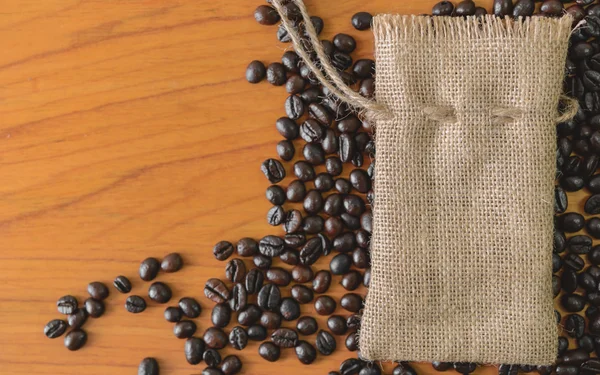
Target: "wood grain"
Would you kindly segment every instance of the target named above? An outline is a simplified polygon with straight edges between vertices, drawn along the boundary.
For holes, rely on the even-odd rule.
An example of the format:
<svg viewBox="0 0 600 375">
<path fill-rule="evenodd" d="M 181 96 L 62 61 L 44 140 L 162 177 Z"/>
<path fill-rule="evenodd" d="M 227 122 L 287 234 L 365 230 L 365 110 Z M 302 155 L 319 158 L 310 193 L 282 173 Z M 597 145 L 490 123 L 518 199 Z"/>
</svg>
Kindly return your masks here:
<svg viewBox="0 0 600 375">
<path fill-rule="evenodd" d="M 134 316 L 122 309 L 125 297 L 111 290 L 105 317 L 89 320 L 85 327 L 90 337 L 87 345 L 77 353 L 65 350 L 61 339 L 49 340 L 41 332 L 47 320 L 59 318 L 54 301 L 66 293 L 85 299 L 87 282 L 97 280 L 110 283 L 116 275 L 128 275 L 135 282 L 133 293 L 145 295 L 148 285 L 137 278 L 138 263 L 147 256 L 160 257 L 175 250 L 182 253 L 187 264 L 181 272 L 158 277 L 172 286 L 175 300 L 185 295 L 199 298 L 205 311 L 197 321 L 202 332 L 208 327 L 211 303 L 202 296 L 203 283 L 210 277 L 224 277 L 224 265 L 211 256 L 212 245 L 222 239 L 233 241 L 245 236 L 259 238 L 268 233 L 281 233 L 264 223 L 269 205 L 263 194 L 268 184 L 258 167 L 264 159 L 275 155 L 275 145 L 279 138 L 273 123 L 283 112 L 284 90 L 267 84 L 251 85 L 244 80 L 245 65 L 251 60 L 278 61 L 286 46 L 275 41 L 275 27 L 258 26 L 251 13 L 261 0 L 86 0 L 4 0 L 0 17 L 0 171 L 0 374 L 134 374 L 140 360 L 148 355 L 159 359 L 164 374 L 200 374 L 202 366 L 190 367 L 183 358 L 183 341 L 174 338 L 171 325 L 161 317 L 164 307 L 151 303 L 145 313 Z M 357 37 L 360 47 L 356 57 L 372 55 L 372 33 L 353 31 L 348 20 L 355 11 L 414 13 L 428 12 L 434 1 L 311 1 L 307 1 L 310 11 L 325 18 L 325 37 L 345 31 Z M 258 357 L 256 342 L 240 353 L 247 374 L 299 374 L 307 370 L 324 374 L 337 368 L 343 359 L 353 356 L 343 349 L 307 368 L 300 364 L 292 351 L 285 351 L 281 361 L 271 365 Z M 419 373 L 433 373 L 429 364 L 417 365 Z M 335 285 L 331 294 L 342 295 L 341 287 Z M 312 306 L 305 306 L 304 312 L 312 314 Z M 478 372 L 495 372 L 489 367 Z"/>
</svg>

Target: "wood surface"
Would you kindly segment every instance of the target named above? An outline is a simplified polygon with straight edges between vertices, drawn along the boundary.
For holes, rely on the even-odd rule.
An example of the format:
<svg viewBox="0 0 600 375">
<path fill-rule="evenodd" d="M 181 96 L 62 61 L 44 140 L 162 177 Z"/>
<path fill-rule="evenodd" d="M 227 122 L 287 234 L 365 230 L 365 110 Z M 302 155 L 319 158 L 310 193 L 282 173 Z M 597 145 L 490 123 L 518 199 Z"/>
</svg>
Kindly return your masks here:
<svg viewBox="0 0 600 375">
<path fill-rule="evenodd" d="M 253 11 L 263 0 L 5 0 L 0 7 L 0 272 L 0 374 L 135 374 L 140 360 L 148 355 L 159 359 L 162 374 L 199 374 L 204 366 L 189 366 L 183 356 L 183 341 L 173 337 L 172 325 L 163 319 L 164 306 L 151 303 L 143 314 L 131 315 L 122 308 L 126 297 L 111 289 L 105 316 L 88 320 L 84 328 L 90 336 L 85 348 L 71 353 L 63 345 L 63 339 L 49 340 L 42 333 L 46 321 L 61 317 L 55 306 L 57 298 L 68 293 L 85 300 L 87 283 L 96 280 L 111 284 L 116 275 L 128 275 L 134 283 L 133 293 L 146 296 L 148 285 L 136 277 L 140 260 L 179 251 L 187 263 L 181 272 L 158 276 L 172 287 L 175 301 L 184 296 L 195 296 L 205 309 L 197 321 L 201 333 L 208 327 L 212 303 L 202 296 L 203 283 L 210 277 L 224 277 L 224 263 L 214 260 L 210 249 L 218 241 L 282 233 L 266 224 L 265 215 L 270 205 L 263 196 L 268 183 L 258 168 L 264 159 L 275 156 L 275 144 L 280 138 L 273 125 L 282 114 L 285 91 L 264 82 L 253 86 L 244 79 L 245 66 L 254 58 L 268 63 L 279 60 L 286 47 L 275 39 L 275 27 L 265 27 L 254 22 Z M 358 56 L 372 56 L 372 32 L 352 29 L 349 19 L 355 11 L 414 13 L 429 12 L 434 1 L 345 0 L 341 1 L 309 0 L 309 11 L 325 19 L 324 36 L 330 38 L 337 32 L 348 32 L 359 40 Z M 256 342 L 240 353 L 246 374 L 323 374 L 338 368 L 341 361 L 356 354 L 347 352 L 340 337 L 340 350 L 330 357 L 320 357 L 310 368 L 299 363 L 292 350 L 284 351 L 281 361 L 271 364 L 258 357 Z M 428 364 L 416 365 L 419 374 L 435 373 Z M 336 282 L 330 293 L 339 297 L 344 291 Z M 477 373 L 493 373 L 496 369 L 488 366 Z M 311 304 L 303 312 L 314 314 Z"/>
</svg>

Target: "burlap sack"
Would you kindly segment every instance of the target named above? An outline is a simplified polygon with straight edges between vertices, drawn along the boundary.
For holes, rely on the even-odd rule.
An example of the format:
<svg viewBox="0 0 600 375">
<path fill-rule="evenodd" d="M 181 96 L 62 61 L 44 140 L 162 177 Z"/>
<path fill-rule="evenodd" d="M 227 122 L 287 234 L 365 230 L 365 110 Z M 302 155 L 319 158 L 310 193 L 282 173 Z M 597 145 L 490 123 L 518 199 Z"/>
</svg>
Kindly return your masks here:
<svg viewBox="0 0 600 375">
<path fill-rule="evenodd" d="M 371 247 L 372 275 L 360 332 L 360 349 L 363 357 L 373 360 L 458 361 L 546 365 L 553 363 L 557 355 L 557 326 L 553 311 L 552 283 L 553 209 L 556 140 L 555 127 L 571 24 L 571 18 L 553 19 L 537 17 L 520 21 L 487 17 L 483 20 L 458 18 L 381 15 L 374 18 L 373 28 L 376 45 L 376 99 L 393 113 L 393 118 L 378 121 L 376 128 L 376 176 Z"/>
</svg>

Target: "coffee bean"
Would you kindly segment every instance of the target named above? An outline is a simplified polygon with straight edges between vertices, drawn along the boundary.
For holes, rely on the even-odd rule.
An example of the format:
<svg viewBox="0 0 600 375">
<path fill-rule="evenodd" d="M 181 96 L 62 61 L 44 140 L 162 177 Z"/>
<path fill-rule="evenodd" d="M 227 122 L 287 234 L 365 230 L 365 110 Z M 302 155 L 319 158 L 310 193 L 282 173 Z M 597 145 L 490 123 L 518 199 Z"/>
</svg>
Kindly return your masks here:
<svg viewBox="0 0 600 375">
<path fill-rule="evenodd" d="M 343 198 L 344 210 L 349 214 L 356 217 L 360 217 L 365 210 L 364 201 L 359 197 L 355 195 L 349 194 Z"/>
<path fill-rule="evenodd" d="M 155 302 L 163 304 L 168 302 L 172 296 L 172 292 L 170 288 L 167 284 L 160 282 L 154 282 L 150 287 L 148 291 L 148 297 Z"/>
<path fill-rule="evenodd" d="M 275 285 L 270 283 L 266 283 L 260 290 L 258 294 L 257 301 L 258 306 L 266 310 L 271 311 L 278 311 L 281 300 L 281 294 L 279 288 Z"/>
<path fill-rule="evenodd" d="M 326 132 L 322 125 L 315 119 L 309 118 L 300 125 L 299 132 L 300 137 L 307 143 L 314 143 L 319 142 L 325 138 Z M 300 178 L 298 173 L 295 174 Z"/>
<path fill-rule="evenodd" d="M 582 349 L 571 349 L 566 352 L 562 357 L 562 364 L 569 365 L 578 366 L 589 359 L 589 353 Z"/>
<path fill-rule="evenodd" d="M 565 320 L 565 330 L 570 337 L 579 338 L 583 336 L 585 331 L 585 322 L 584 318 L 579 315 L 575 314 L 568 314 Z"/>
<path fill-rule="evenodd" d="M 231 309 L 227 303 L 219 303 L 213 307 L 211 314 L 211 321 L 213 325 L 217 327 L 222 328 L 226 327 L 229 323 L 231 319 Z"/>
<path fill-rule="evenodd" d="M 233 246 L 230 242 L 226 241 L 219 241 L 213 248 L 213 254 L 217 260 L 223 261 L 227 259 L 232 255 L 234 251 L 234 247 Z"/>
<path fill-rule="evenodd" d="M 315 308 L 316 312 L 320 315 L 331 315 L 335 310 L 337 305 L 335 301 L 332 297 L 326 296 L 319 296 L 315 301 Z"/>
<path fill-rule="evenodd" d="M 286 194 L 287 198 L 290 202 L 299 202 L 303 200 L 306 194 L 306 190 L 305 186 L 303 182 L 298 180 L 293 180 L 288 186 Z"/>
<path fill-rule="evenodd" d="M 263 312 L 260 318 L 260 324 L 265 328 L 269 330 L 277 329 L 280 328 L 282 319 L 279 313 L 268 311 L 264 311 L 266 312 Z"/>
<path fill-rule="evenodd" d="M 588 255 L 588 260 L 594 265 L 600 265 L 600 246 L 594 246 Z"/>
<path fill-rule="evenodd" d="M 294 146 L 292 142 L 288 140 L 283 140 L 277 143 L 276 150 L 278 155 L 281 159 L 285 161 L 289 161 L 293 159 L 295 154 L 295 150 Z"/>
<path fill-rule="evenodd" d="M 283 252 L 284 248 L 284 244 L 283 239 L 277 236 L 269 235 L 262 238 L 259 242 L 259 252 L 263 255 L 267 257 L 277 257 Z"/>
<path fill-rule="evenodd" d="M 64 340 L 64 344 L 67 349 L 71 351 L 75 351 L 79 349 L 84 346 L 87 340 L 87 333 L 81 329 L 73 329 L 65 335 Z"/>
<path fill-rule="evenodd" d="M 136 295 L 132 295 L 127 298 L 125 304 L 125 308 L 128 312 L 136 314 L 139 313 L 143 312 L 146 308 L 146 304 L 145 300 L 141 297 Z"/>
<path fill-rule="evenodd" d="M 330 126 L 333 120 L 333 119 L 329 111 L 323 105 L 316 103 L 310 103 L 308 108 L 309 116 L 314 119 L 318 121 L 321 125 L 326 126 Z"/>
<path fill-rule="evenodd" d="M 453 14 L 454 10 L 454 6 L 452 2 L 448 1 L 441 1 L 433 6 L 432 11 L 432 15 L 437 16 L 449 16 Z"/>
<path fill-rule="evenodd" d="M 261 309 L 257 306 L 253 304 L 249 304 L 239 312 L 237 317 L 238 323 L 245 326 L 249 326 L 254 324 L 258 322 L 262 314 Z"/>
<path fill-rule="evenodd" d="M 360 285 L 362 281 L 362 276 L 360 272 L 353 270 L 344 275 L 341 280 L 340 283 L 346 290 L 351 291 L 356 290 Z"/>
<path fill-rule="evenodd" d="M 540 10 L 540 11 L 545 14 L 558 16 L 561 15 L 564 9 L 562 2 L 559 0 L 547 0 L 542 3 Z"/>
<path fill-rule="evenodd" d="M 248 337 L 250 340 L 257 341 L 261 341 L 265 340 L 267 336 L 267 332 L 266 328 L 260 325 L 252 325 L 247 329 Z"/>
<path fill-rule="evenodd" d="M 248 66 L 246 70 L 246 79 L 249 83 L 253 83 L 253 84 L 261 82 L 265 77 L 266 73 L 266 69 L 264 65 L 261 61 L 253 60 Z"/>
<path fill-rule="evenodd" d="M 184 347 L 184 351 L 187 362 L 192 365 L 196 365 L 200 363 L 202 359 L 205 349 L 205 344 L 203 340 L 199 338 L 195 337 L 191 337 L 186 340 Z"/>
<path fill-rule="evenodd" d="M 203 355 L 203 359 L 206 365 L 210 367 L 214 367 L 218 366 L 221 362 L 222 361 L 220 353 L 217 350 L 209 348 L 205 350 Z"/>
<path fill-rule="evenodd" d="M 334 337 L 328 332 L 321 330 L 317 333 L 316 343 L 316 348 L 321 354 L 326 356 L 331 355 L 335 351 L 336 347 L 336 342 Z"/>
<path fill-rule="evenodd" d="M 192 321 L 187 320 L 183 320 L 179 322 L 178 322 L 174 325 L 173 332 L 176 337 L 181 339 L 185 338 L 189 338 L 193 336 L 197 329 L 196 324 Z"/>
<path fill-rule="evenodd" d="M 342 195 L 334 193 L 328 196 L 325 200 L 323 206 L 323 211 L 329 215 L 333 216 L 337 216 L 341 214 L 344 210 L 344 200 Z"/>
<path fill-rule="evenodd" d="M 336 251 L 340 252 L 345 253 L 352 251 L 356 246 L 356 239 L 354 233 L 350 232 L 346 232 L 334 238 L 333 243 L 333 247 Z"/>
<path fill-rule="evenodd" d="M 276 345 L 281 348 L 288 348 L 295 347 L 298 341 L 298 337 L 297 333 L 293 330 L 288 328 L 280 328 L 273 332 L 271 336 L 272 342 Z"/>
<path fill-rule="evenodd" d="M 309 213 L 314 214 L 318 213 L 323 207 L 323 200 L 321 194 L 316 190 L 312 190 L 307 193 L 305 198 L 303 204 L 305 211 Z"/>
<path fill-rule="evenodd" d="M 301 93 L 304 89 L 306 85 L 306 81 L 300 76 L 296 75 L 293 75 L 288 78 L 285 85 L 286 89 L 286 91 L 290 94 L 297 94 Z"/>
<path fill-rule="evenodd" d="M 354 28 L 358 30 L 366 30 L 370 28 L 372 19 L 373 18 L 371 14 L 366 12 L 358 12 L 353 15 L 351 19 L 351 22 Z"/>
<path fill-rule="evenodd" d="M 593 217 L 588 220 L 586 224 L 586 230 L 592 237 L 596 239 L 600 238 L 600 219 L 596 217 Z"/>
<path fill-rule="evenodd" d="M 263 342 L 259 347 L 258 352 L 261 357 L 270 362 L 274 362 L 278 360 L 280 357 L 280 348 L 271 342 Z"/>
<path fill-rule="evenodd" d="M 181 321 L 183 314 L 182 310 L 178 307 L 170 306 L 165 309 L 164 313 L 164 317 L 166 321 L 175 323 Z"/>
<path fill-rule="evenodd" d="M 303 335 L 311 335 L 317 332 L 318 328 L 318 324 L 316 320 L 312 317 L 306 316 L 299 318 L 296 325 L 296 329 Z"/>
<path fill-rule="evenodd" d="M 45 327 L 44 328 L 44 333 L 48 338 L 53 339 L 63 335 L 67 328 L 67 324 L 68 323 L 63 320 L 58 319 L 54 319 L 47 323 Z"/>
<path fill-rule="evenodd" d="M 574 270 L 567 268 L 566 268 L 561 276 L 561 283 L 563 290 L 567 293 L 572 293 L 577 289 L 578 283 L 577 278 L 578 280 L 577 274 Z"/>
<path fill-rule="evenodd" d="M 247 273 L 245 280 L 245 287 L 248 294 L 253 294 L 258 292 L 262 286 L 264 281 L 264 277 L 262 273 L 259 269 L 254 268 Z"/>
<path fill-rule="evenodd" d="M 228 339 L 227 335 L 223 331 L 222 329 L 215 327 L 209 327 L 205 332 L 203 336 L 204 341 L 206 345 L 210 348 L 215 349 L 222 349 L 227 345 Z"/>
<path fill-rule="evenodd" d="M 558 375 L 575 375 L 579 374 L 579 368 L 576 366 L 574 366 L 558 365 L 555 370 L 555 374 Z"/>
<path fill-rule="evenodd" d="M 258 243 L 254 239 L 245 237 L 239 240 L 236 247 L 237 252 L 238 256 L 247 257 L 255 255 L 258 251 Z M 281 187 L 275 185 L 271 185 L 281 190 L 277 193 L 275 193 L 270 197 L 278 202 L 281 200 L 282 205 L 285 201 L 285 193 Z M 267 199 L 271 200 L 267 192 Z M 276 199 L 275 195 L 279 195 Z"/>
<path fill-rule="evenodd" d="M 358 359 L 354 358 L 350 358 L 342 362 L 339 369 L 341 375 L 349 375 L 358 374 L 359 372 L 363 367 L 363 363 Z"/>
<path fill-rule="evenodd" d="M 349 116 L 345 118 L 338 121 L 336 125 L 337 125 L 338 130 L 343 133 L 354 133 L 359 130 L 362 126 L 362 124 L 360 120 L 355 116 Z M 360 134 L 365 134 L 366 136 L 365 132 Z"/>
<path fill-rule="evenodd" d="M 301 304 L 305 304 L 311 302 L 314 298 L 312 290 L 307 287 L 303 285 L 294 285 L 291 289 L 291 295 L 297 302 Z"/>
<path fill-rule="evenodd" d="M 320 144 L 316 143 L 306 143 L 303 148 L 303 155 L 304 159 L 313 165 L 319 165 L 324 164 L 325 160 L 325 152 L 323 148 Z"/>
<path fill-rule="evenodd" d="M 341 275 L 345 274 L 349 272 L 352 264 L 352 260 L 349 255 L 345 254 L 339 254 L 332 258 L 329 266 L 332 274 L 337 275 Z"/>
<path fill-rule="evenodd" d="M 206 283 L 204 289 L 204 293 L 206 297 L 216 303 L 222 303 L 227 301 L 230 297 L 230 292 L 226 285 L 220 280 L 215 278 L 210 278 Z"/>
<path fill-rule="evenodd" d="M 290 298 L 283 298 L 280 307 L 280 313 L 283 319 L 287 321 L 291 321 L 295 320 L 299 317 L 301 313 L 299 304 L 294 299 Z"/>
<path fill-rule="evenodd" d="M 253 258 L 253 262 L 256 267 L 262 270 L 265 270 L 270 268 L 272 264 L 272 258 L 270 257 L 265 256 L 261 254 L 256 254 Z"/>
<path fill-rule="evenodd" d="M 289 140 L 293 140 L 297 138 L 299 134 L 299 128 L 296 122 L 287 117 L 280 117 L 276 122 L 276 128 L 281 135 L 285 138 Z"/>
<path fill-rule="evenodd" d="M 364 287 L 369 288 L 370 284 L 371 272 L 371 268 L 367 268 L 364 273 L 363 276 L 363 286 L 366 286 Z"/>
<path fill-rule="evenodd" d="M 347 332 L 347 328 L 346 319 L 339 315 L 333 315 L 328 318 L 327 323 L 328 328 L 335 334 L 338 335 L 342 335 L 346 333 Z"/>
<path fill-rule="evenodd" d="M 348 293 L 343 296 L 340 301 L 340 305 L 345 309 L 348 311 L 356 313 L 362 309 L 363 301 L 362 297 L 360 295 L 353 293 Z"/>
<path fill-rule="evenodd" d="M 340 159 L 336 157 L 331 157 L 326 159 L 325 164 L 327 172 L 333 176 L 337 176 L 341 174 L 343 167 L 343 165 Z M 598 190 L 600 193 L 600 176 L 599 174 L 598 183 Z"/>
<path fill-rule="evenodd" d="M 297 357 L 301 363 L 307 365 L 313 363 L 317 356 L 315 348 L 309 343 L 305 341 L 299 341 L 297 347 L 296 345 L 295 350 Z"/>
<path fill-rule="evenodd" d="M 131 283 L 127 277 L 123 276 L 117 276 L 113 282 L 114 287 L 120 292 L 126 294 L 124 293 L 128 293 L 131 291 L 132 287 Z"/>
<path fill-rule="evenodd" d="M 247 346 L 248 340 L 248 335 L 244 328 L 240 326 L 236 326 L 230 331 L 229 338 L 229 342 L 232 347 L 237 350 L 242 350 Z"/>
<path fill-rule="evenodd" d="M 223 361 L 221 365 L 221 370 L 224 375 L 232 375 L 236 374 L 240 372 L 242 368 L 242 363 L 238 356 L 233 355 L 229 355 L 223 359 Z"/>
<path fill-rule="evenodd" d="M 281 59 L 283 65 L 288 72 L 293 73 L 297 73 L 299 72 L 299 68 L 300 58 L 294 51 L 286 51 L 283 55 Z"/>
<path fill-rule="evenodd" d="M 344 224 L 342 220 L 338 217 L 334 217 L 332 216 L 327 219 L 324 224 L 324 230 L 327 235 L 331 237 L 335 237 L 340 234 L 343 230 L 344 228 Z"/>
<path fill-rule="evenodd" d="M 90 296 L 96 300 L 100 301 L 105 299 L 109 296 L 109 291 L 105 284 L 104 284 L 100 282 L 93 282 L 89 284 L 88 285 L 87 290 Z"/>
<path fill-rule="evenodd" d="M 339 137 L 339 157 L 342 162 L 350 162 L 354 156 L 356 152 L 356 143 L 354 137 L 350 134 L 346 133 L 342 133 Z"/>
<path fill-rule="evenodd" d="M 309 266 L 315 263 L 318 258 L 320 257 L 323 252 L 323 244 L 320 238 L 315 237 L 307 241 L 307 242 L 303 247 L 300 253 L 300 260 L 302 264 Z"/>
<path fill-rule="evenodd" d="M 92 298 L 88 298 L 84 303 L 84 307 L 88 315 L 94 318 L 97 318 L 103 315 L 105 311 L 105 307 L 103 303 L 100 301 L 96 300 Z"/>
<path fill-rule="evenodd" d="M 337 69 L 341 72 L 342 72 L 351 67 L 353 62 L 353 60 L 351 56 L 347 53 L 337 50 L 335 50 L 332 55 L 331 58 L 331 64 Z"/>
<path fill-rule="evenodd" d="M 65 295 L 67 296 L 60 297 L 57 302 L 57 307 L 58 311 L 62 314 L 67 315 L 74 313 L 77 309 L 78 307 L 78 303 L 76 298 L 70 295 Z"/>
<path fill-rule="evenodd" d="M 371 181 L 368 175 L 365 170 L 359 169 L 354 169 L 350 174 L 349 178 L 352 185 L 354 189 L 361 193 L 365 193 L 371 189 Z"/>
<path fill-rule="evenodd" d="M 291 276 L 289 272 L 282 268 L 278 267 L 270 268 L 266 273 L 266 278 L 271 282 L 276 285 L 283 286 L 288 286 L 291 281 Z"/>
<path fill-rule="evenodd" d="M 557 186 L 556 188 L 555 186 L 555 203 L 554 207 L 555 209 L 555 213 L 560 214 L 565 212 L 567 208 L 568 204 L 568 200 L 567 196 L 565 192 L 561 187 Z"/>
<path fill-rule="evenodd" d="M 298 95 L 290 95 L 285 102 L 285 110 L 288 117 L 292 120 L 296 120 L 303 116 L 306 110 L 303 102 Z"/>
<path fill-rule="evenodd" d="M 331 272 L 324 270 L 322 270 L 317 272 L 313 281 L 312 288 L 314 292 L 319 293 L 324 293 L 328 290 L 331 283 Z"/>
<path fill-rule="evenodd" d="M 285 84 L 287 78 L 285 68 L 281 63 L 273 63 L 269 64 L 266 70 L 266 76 L 268 82 L 275 86 L 281 86 Z"/>
<path fill-rule="evenodd" d="M 179 300 L 178 305 L 184 315 L 189 318 L 195 318 L 201 315 L 201 307 L 199 303 L 194 299 L 190 297 L 184 297 Z"/>
<path fill-rule="evenodd" d="M 589 236 L 583 235 L 578 235 L 572 237 L 568 240 L 567 247 L 571 252 L 578 254 L 587 254 L 591 250 L 592 246 L 592 240 Z"/>
<path fill-rule="evenodd" d="M 463 16 L 461 17 L 471 16 L 475 14 L 475 7 L 476 9 L 475 3 L 471 0 L 464 0 L 457 4 L 455 10 L 455 16 Z"/>
<path fill-rule="evenodd" d="M 340 51 L 347 53 L 349 53 L 353 52 L 356 47 L 356 42 L 353 37 L 349 35 L 340 33 L 334 36 L 333 41 L 334 46 Z"/>
<path fill-rule="evenodd" d="M 579 367 L 582 371 L 582 373 L 600 373 L 600 360 L 594 358 L 586 361 Z"/>
<path fill-rule="evenodd" d="M 164 257 L 161 263 L 161 269 L 165 272 L 170 273 L 179 271 L 183 266 L 183 259 L 179 253 L 170 253 Z"/>
<path fill-rule="evenodd" d="M 574 212 L 568 213 L 558 216 L 557 225 L 565 232 L 576 232 L 582 229 L 585 225 L 585 221 L 582 215 Z"/>
<path fill-rule="evenodd" d="M 245 289 L 243 285 L 237 282 L 233 287 L 231 293 L 231 298 L 228 302 L 231 310 L 237 312 L 241 310 L 246 306 L 247 302 L 247 294 Z"/>
<path fill-rule="evenodd" d="M 566 248 L 566 245 L 567 241 L 565 236 L 564 233 L 558 231 L 554 231 L 554 241 L 553 248 L 554 252 L 558 253 L 562 253 Z"/>
<path fill-rule="evenodd" d="M 321 192 L 326 192 L 334 188 L 334 182 L 333 178 L 330 174 L 326 173 L 321 173 L 316 176 L 314 183 L 316 189 Z"/>
<path fill-rule="evenodd" d="M 159 375 L 159 366 L 157 360 L 153 358 L 147 357 L 149 358 L 144 358 L 141 362 L 138 368 L 138 375 Z"/>
<path fill-rule="evenodd" d="M 358 349 L 358 334 L 355 332 L 349 333 L 345 340 L 345 345 L 348 350 L 352 352 L 353 351 L 357 351 Z"/>
<path fill-rule="evenodd" d="M 561 299 L 561 303 L 565 310 L 569 312 L 578 312 L 582 310 L 585 306 L 585 298 L 579 295 L 575 294 L 565 294 Z"/>
<path fill-rule="evenodd" d="M 272 159 L 268 159 L 263 162 L 261 166 L 261 170 L 267 179 L 272 183 L 277 183 L 284 179 L 286 175 L 285 169 L 282 164 L 278 160 Z"/>
<path fill-rule="evenodd" d="M 79 309 L 72 314 L 70 314 L 67 318 L 68 324 L 72 329 L 81 328 L 87 320 L 88 314 L 86 310 L 84 309 Z"/>
<path fill-rule="evenodd" d="M 494 0 L 493 5 L 493 13 L 495 16 L 502 17 L 510 15 L 512 12 L 513 7 L 512 0 Z"/>
<path fill-rule="evenodd" d="M 339 144 L 337 135 L 335 133 L 332 129 L 327 129 L 324 136 L 321 141 L 321 145 L 323 149 L 323 150 L 326 154 L 330 154 L 337 153 L 339 148 Z"/>
<path fill-rule="evenodd" d="M 581 257 L 576 254 L 570 253 L 571 254 L 567 254 L 564 258 L 564 263 L 569 267 L 577 271 L 580 271 L 585 266 L 585 262 L 584 261 Z"/>
<path fill-rule="evenodd" d="M 533 0 L 519 0 L 514 6 L 512 13 L 513 17 L 526 17 L 530 16 L 534 13 L 535 9 L 535 4 Z"/>
<path fill-rule="evenodd" d="M 227 264 L 225 270 L 226 278 L 230 281 L 234 283 L 238 283 L 243 281 L 246 275 L 246 269 L 245 265 L 243 261 L 239 259 L 231 259 Z"/>
<path fill-rule="evenodd" d="M 300 265 L 298 265 L 293 268 L 291 273 L 292 277 L 293 280 L 299 283 L 305 283 L 313 280 L 314 275 L 313 272 L 310 266 Z"/>
<path fill-rule="evenodd" d="M 158 260 L 150 257 L 145 259 L 140 265 L 139 270 L 139 274 L 142 280 L 146 281 L 150 281 L 154 279 L 157 275 L 160 268 L 160 264 Z"/>
<path fill-rule="evenodd" d="M 590 353 L 594 351 L 594 341 L 591 335 L 584 335 L 577 339 L 577 344 L 578 348 L 580 348 L 584 350 L 588 353 Z"/>
</svg>

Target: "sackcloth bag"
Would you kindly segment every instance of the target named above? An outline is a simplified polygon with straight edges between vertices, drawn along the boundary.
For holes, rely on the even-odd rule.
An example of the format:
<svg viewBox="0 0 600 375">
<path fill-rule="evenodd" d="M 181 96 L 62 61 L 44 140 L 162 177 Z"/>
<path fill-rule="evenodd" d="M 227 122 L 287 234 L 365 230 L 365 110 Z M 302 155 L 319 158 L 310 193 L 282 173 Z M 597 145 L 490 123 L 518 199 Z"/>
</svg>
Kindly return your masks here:
<svg viewBox="0 0 600 375">
<path fill-rule="evenodd" d="M 561 18 L 434 17 L 385 14 L 374 16 L 372 27 L 375 39 L 376 101 L 365 99 L 344 84 L 326 57 L 302 0 L 293 0 L 303 13 L 305 33 L 319 61 L 315 65 L 305 48 L 306 42 L 283 14 L 280 0 L 273 0 L 299 55 L 331 93 L 375 121 L 376 160 L 374 186 L 371 281 L 362 316 L 359 345 L 362 358 L 372 360 L 472 362 L 547 365 L 556 360 L 558 331 L 553 308 L 552 280 L 553 213 L 556 143 L 555 123 L 571 118 L 577 109 L 572 99 L 563 114 L 558 111 L 572 19 L 569 15 Z"/>
</svg>

